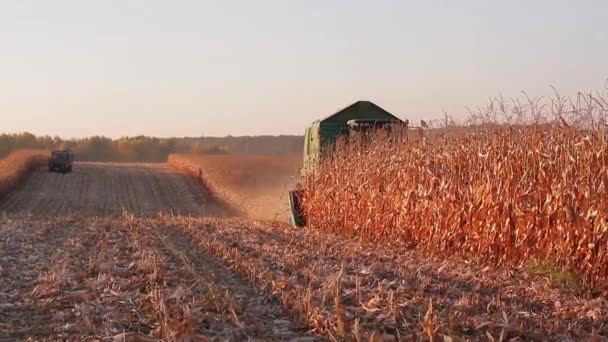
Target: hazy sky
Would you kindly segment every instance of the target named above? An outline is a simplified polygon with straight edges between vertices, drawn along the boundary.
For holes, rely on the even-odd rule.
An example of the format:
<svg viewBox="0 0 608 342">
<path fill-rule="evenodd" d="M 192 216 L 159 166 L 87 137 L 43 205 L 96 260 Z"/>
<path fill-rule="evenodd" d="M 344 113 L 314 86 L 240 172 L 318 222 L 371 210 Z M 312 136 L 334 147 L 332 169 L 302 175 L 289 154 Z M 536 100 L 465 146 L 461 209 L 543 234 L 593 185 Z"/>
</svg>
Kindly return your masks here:
<svg viewBox="0 0 608 342">
<path fill-rule="evenodd" d="M 602 88 L 608 74 L 608 1 L 541 0 L 512 1 L 392 1 L 320 0 L 164 1 L 0 0 L 0 132 L 26 131 L 70 137 L 103 134 L 111 136 L 136 135 L 180 136 L 302 133 L 307 124 L 359 99 L 368 99 L 403 118 L 437 117 L 445 109 L 457 118 L 465 113 L 464 107 L 484 104 L 489 95 L 516 96 L 522 89 L 535 96 L 550 93 L 549 84 L 557 86 L 563 94 Z"/>
</svg>

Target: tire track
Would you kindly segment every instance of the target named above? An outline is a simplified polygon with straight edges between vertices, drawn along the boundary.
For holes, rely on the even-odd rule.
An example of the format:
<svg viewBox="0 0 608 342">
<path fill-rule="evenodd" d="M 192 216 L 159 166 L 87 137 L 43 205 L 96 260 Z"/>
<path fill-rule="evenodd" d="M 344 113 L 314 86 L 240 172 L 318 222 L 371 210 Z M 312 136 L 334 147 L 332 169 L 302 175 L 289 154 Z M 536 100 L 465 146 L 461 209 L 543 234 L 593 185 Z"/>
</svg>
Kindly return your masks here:
<svg viewBox="0 0 608 342">
<path fill-rule="evenodd" d="M 0 308 L 0 340 L 5 337 L 11 338 L 20 337 L 36 334 L 48 334 L 49 330 L 47 322 L 52 318 L 47 310 L 41 308 L 29 299 L 40 284 L 38 280 L 51 270 L 54 264 L 48 260 L 56 260 L 61 253 L 73 243 L 73 235 L 78 233 L 81 223 L 68 218 L 64 218 L 43 224 L 38 221 L 23 220 L 2 231 L 6 238 L 0 239 L 0 271 L 0 300 L 3 304 Z M 39 323 L 32 326 L 31 321 Z"/>
<path fill-rule="evenodd" d="M 290 341 L 296 339 L 305 333 L 303 327 L 291 321 L 276 301 L 255 291 L 251 284 L 239 275 L 229 269 L 220 260 L 216 259 L 192 242 L 192 238 L 179 230 L 170 227 L 152 225 L 147 230 L 146 237 L 150 238 L 150 244 L 160 251 L 169 264 L 174 266 L 179 274 L 179 278 L 190 284 L 201 284 L 201 288 L 193 287 L 191 290 L 204 292 L 209 291 L 209 287 L 216 288 L 223 293 L 230 303 L 234 319 L 242 331 L 241 340 Z"/>
</svg>

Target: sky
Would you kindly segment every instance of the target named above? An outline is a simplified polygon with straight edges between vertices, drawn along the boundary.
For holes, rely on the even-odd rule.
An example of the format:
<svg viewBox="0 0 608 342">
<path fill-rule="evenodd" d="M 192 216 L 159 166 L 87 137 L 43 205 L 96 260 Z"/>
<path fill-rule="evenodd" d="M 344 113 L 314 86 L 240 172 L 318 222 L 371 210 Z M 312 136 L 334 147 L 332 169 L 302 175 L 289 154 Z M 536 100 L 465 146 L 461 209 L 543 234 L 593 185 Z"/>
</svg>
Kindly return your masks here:
<svg viewBox="0 0 608 342">
<path fill-rule="evenodd" d="M 464 118 L 466 106 L 483 105 L 491 95 L 516 96 L 522 91 L 538 96 L 551 94 L 550 84 L 566 95 L 604 88 L 608 74 L 608 0 L 445 1 L 364 0 L 189 0 L 97 0 L 0 0 L 0 132 L 28 132 L 69 137 L 104 135 L 113 137 L 142 135 L 165 136 L 198 136 L 303 134 L 305 126 L 358 100 L 369 100 L 402 118 L 413 120 L 438 118 L 445 111 L 457 119 Z"/>
</svg>

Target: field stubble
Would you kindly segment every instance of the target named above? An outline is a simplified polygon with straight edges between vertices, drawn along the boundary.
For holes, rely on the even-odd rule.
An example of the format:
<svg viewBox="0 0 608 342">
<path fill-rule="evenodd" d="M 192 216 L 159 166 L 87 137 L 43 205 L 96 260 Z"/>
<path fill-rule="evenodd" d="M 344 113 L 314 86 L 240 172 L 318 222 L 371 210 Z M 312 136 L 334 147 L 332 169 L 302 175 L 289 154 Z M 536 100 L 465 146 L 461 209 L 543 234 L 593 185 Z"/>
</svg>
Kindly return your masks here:
<svg viewBox="0 0 608 342">
<path fill-rule="evenodd" d="M 6 220 L 0 223 L 0 315 L 0 338 L 58 339 L 136 341 L 172 340 L 177 341 L 240 341 L 245 340 L 288 341 L 305 335 L 300 325 L 294 323 L 282 313 L 280 307 L 266 296 L 256 293 L 246 281 L 195 245 L 178 231 L 169 231 L 158 219 L 142 219 L 127 214 L 118 219 L 95 219 L 73 216 L 60 219 L 21 219 L 17 221 Z"/>
<path fill-rule="evenodd" d="M 206 216 L 223 216 L 230 215 L 229 210 L 213 200 L 206 189 L 200 186 L 195 179 L 164 164 L 108 163 L 77 162 L 71 174 L 50 173 L 43 169 L 33 170 L 26 181 L 17 191 L 12 192 L 0 200 L 0 212 L 5 212 L 10 216 L 54 216 L 74 213 L 84 216 L 96 216 L 119 215 L 125 210 L 138 216 L 153 216 L 160 212 L 185 215 Z"/>
<path fill-rule="evenodd" d="M 431 336 L 456 340 L 517 337 L 527 340 L 543 340 L 548 336 L 579 339 L 608 334 L 604 325 L 608 304 L 604 297 L 584 299 L 575 288 L 557 288 L 545 277 L 530 274 L 519 268 L 486 268 L 457 260 L 434 260 L 418 255 L 412 251 L 380 248 L 376 245 L 312 230 L 294 230 L 281 223 L 263 223 L 244 220 L 161 216 L 154 218 L 137 218 L 126 214 L 118 219 L 70 217 L 62 219 L 4 221 L 0 225 L 0 297 L 0 337 L 35 338 L 111 338 L 130 341 L 177 340 L 185 338 L 202 341 L 230 339 L 234 340 L 311 341 L 309 333 L 321 339 L 407 341 Z"/>
</svg>

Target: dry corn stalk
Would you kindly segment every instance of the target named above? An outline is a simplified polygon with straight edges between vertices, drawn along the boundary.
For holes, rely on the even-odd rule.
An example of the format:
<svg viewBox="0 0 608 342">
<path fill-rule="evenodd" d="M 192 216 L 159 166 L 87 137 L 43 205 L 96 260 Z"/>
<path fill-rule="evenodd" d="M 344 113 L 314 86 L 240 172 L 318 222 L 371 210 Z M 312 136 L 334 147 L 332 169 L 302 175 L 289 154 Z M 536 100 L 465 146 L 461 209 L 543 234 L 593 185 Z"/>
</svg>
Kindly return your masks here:
<svg viewBox="0 0 608 342">
<path fill-rule="evenodd" d="M 532 259 L 548 260 L 563 269 L 573 271 L 581 277 L 586 285 L 605 285 L 608 280 L 608 196 L 607 145 L 602 132 L 562 125 L 494 126 L 490 129 L 467 128 L 458 134 L 429 134 L 421 139 L 393 133 L 378 132 L 371 144 L 362 142 L 338 143 L 334 152 L 322 162 L 318 169 L 305 179 L 304 209 L 309 225 L 316 229 L 349 235 L 380 242 L 404 244 L 438 255 L 458 254 L 478 258 L 493 264 L 522 263 Z"/>
<path fill-rule="evenodd" d="M 19 150 L 10 154 L 5 158 L 0 160 L 0 197 L 5 195 L 16 187 L 27 175 L 30 171 L 47 163 L 49 155 L 48 151 L 42 150 Z"/>
</svg>

